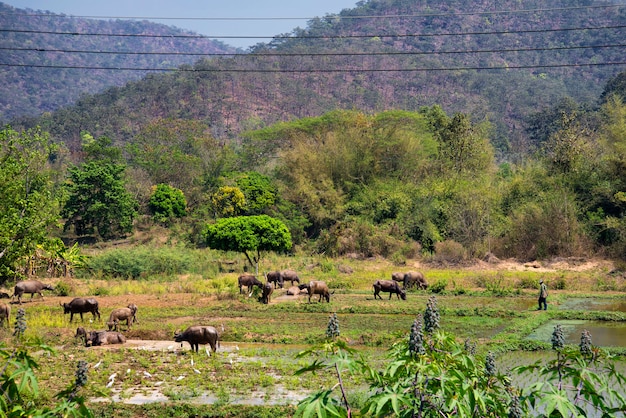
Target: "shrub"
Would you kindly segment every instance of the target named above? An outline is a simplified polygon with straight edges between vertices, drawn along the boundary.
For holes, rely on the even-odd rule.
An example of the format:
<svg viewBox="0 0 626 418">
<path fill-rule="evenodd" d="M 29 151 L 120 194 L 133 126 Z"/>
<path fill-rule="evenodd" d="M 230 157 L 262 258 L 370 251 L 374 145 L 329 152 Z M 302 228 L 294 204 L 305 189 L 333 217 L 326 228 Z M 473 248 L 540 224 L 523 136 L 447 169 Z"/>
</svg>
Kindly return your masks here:
<svg viewBox="0 0 626 418">
<path fill-rule="evenodd" d="M 447 280 L 445 279 L 440 279 L 433 283 L 433 284 L 429 285 L 429 290 L 433 293 L 441 293 L 446 290 L 447 284 Z"/>
<path fill-rule="evenodd" d="M 445 241 L 436 243 L 435 248 L 434 261 L 441 262 L 454 263 L 452 264 L 460 263 L 468 259 L 468 253 L 461 243 L 451 240 L 447 240 Z"/>
<path fill-rule="evenodd" d="M 149 275 L 165 274 L 169 275 L 185 273 L 190 269 L 192 262 L 191 257 L 191 253 L 175 247 L 162 247 L 158 248 L 150 247 L 136 247 L 138 248 L 116 249 L 105 252 L 98 256 L 91 259 L 88 263 L 92 273 L 102 273 L 109 276 L 131 279 L 135 279 Z"/>
<path fill-rule="evenodd" d="M 72 286 L 68 283 L 60 281 L 56 284 L 55 289 L 55 293 L 59 296 L 69 296 L 69 295 L 74 293 L 74 290 Z"/>
<path fill-rule="evenodd" d="M 148 203 L 150 211 L 152 212 L 154 219 L 158 222 L 166 224 L 171 222 L 175 218 L 180 218 L 186 215 L 186 200 L 182 191 L 166 184 L 160 184 L 153 187 L 153 191 Z"/>
</svg>

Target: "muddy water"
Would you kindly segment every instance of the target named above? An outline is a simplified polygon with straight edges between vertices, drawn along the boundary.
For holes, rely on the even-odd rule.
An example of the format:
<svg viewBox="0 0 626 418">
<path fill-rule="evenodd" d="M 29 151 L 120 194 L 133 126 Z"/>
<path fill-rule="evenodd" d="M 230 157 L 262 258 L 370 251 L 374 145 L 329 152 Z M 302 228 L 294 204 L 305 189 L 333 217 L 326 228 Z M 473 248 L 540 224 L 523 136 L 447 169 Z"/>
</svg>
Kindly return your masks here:
<svg viewBox="0 0 626 418">
<path fill-rule="evenodd" d="M 549 342 L 552 334 L 556 325 L 560 324 L 563 330 L 566 344 L 579 344 L 583 330 L 588 330 L 591 334 L 593 345 L 604 347 L 622 347 L 626 346 L 626 322 L 595 321 L 575 320 L 552 320 L 541 326 L 531 333 L 527 338 L 534 340 Z"/>
<path fill-rule="evenodd" d="M 612 299 L 584 298 L 569 298 L 560 303 L 557 309 L 564 310 L 576 310 L 599 311 L 626 312 L 626 298 Z"/>
</svg>

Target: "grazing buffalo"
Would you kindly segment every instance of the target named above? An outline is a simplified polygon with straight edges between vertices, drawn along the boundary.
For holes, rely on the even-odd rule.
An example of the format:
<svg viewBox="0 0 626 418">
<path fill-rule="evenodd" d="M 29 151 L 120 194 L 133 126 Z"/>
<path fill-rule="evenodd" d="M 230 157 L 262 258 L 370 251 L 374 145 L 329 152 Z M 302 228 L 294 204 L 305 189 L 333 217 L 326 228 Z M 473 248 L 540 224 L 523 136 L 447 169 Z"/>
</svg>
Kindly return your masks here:
<svg viewBox="0 0 626 418">
<path fill-rule="evenodd" d="M 272 284 L 269 282 L 267 282 L 263 285 L 262 290 L 262 295 L 260 299 L 261 303 L 268 304 L 270 301 L 270 297 L 273 292 L 274 288 Z"/>
<path fill-rule="evenodd" d="M 199 346 L 201 344 L 209 344 L 213 352 L 216 352 L 217 348 L 219 345 L 219 335 L 216 329 L 211 326 L 191 326 L 181 333 L 179 332 L 175 332 L 174 338 L 175 342 L 180 342 L 182 347 L 182 342 L 187 341 L 190 345 L 192 351 L 198 352 Z"/>
<path fill-rule="evenodd" d="M 263 288 L 263 283 L 257 279 L 255 275 L 249 274 L 243 274 L 238 277 L 238 282 L 240 293 L 243 293 L 243 286 L 247 286 L 247 293 L 251 293 L 253 286 L 258 286 L 259 288 Z"/>
<path fill-rule="evenodd" d="M 10 328 L 10 312 L 11 308 L 8 304 L 0 303 L 0 328 L 5 319 L 7 323 L 7 328 Z"/>
<path fill-rule="evenodd" d="M 87 333 L 84 327 L 83 328 L 82 326 L 77 328 L 74 338 L 78 338 L 84 343 L 82 344 L 86 344 L 87 334 Z"/>
<path fill-rule="evenodd" d="M 375 299 L 378 298 L 382 299 L 379 292 L 389 292 L 389 300 L 395 292 L 398 298 L 401 298 L 406 301 L 406 293 L 395 280 L 377 280 L 373 285 Z"/>
<path fill-rule="evenodd" d="M 111 313 L 107 322 L 107 324 L 109 331 L 113 330 L 116 331 L 118 330 L 118 326 L 120 322 L 126 321 L 127 327 L 129 331 L 133 323 L 138 323 L 136 316 L 138 308 L 136 305 L 131 303 L 127 307 L 114 309 Z"/>
<path fill-rule="evenodd" d="M 93 298 L 87 298 L 77 297 L 72 300 L 68 303 L 59 304 L 64 308 L 64 314 L 70 313 L 70 324 L 73 320 L 73 315 L 77 313 L 80 314 L 81 321 L 83 321 L 83 313 L 92 313 L 94 321 L 96 318 L 100 321 L 100 315 L 98 301 Z"/>
<path fill-rule="evenodd" d="M 271 271 L 266 274 L 266 278 L 269 283 L 273 283 L 275 289 L 276 288 L 283 288 L 283 281 L 282 276 L 280 271 Z"/>
<path fill-rule="evenodd" d="M 18 302 L 21 304 L 21 298 L 24 293 L 30 293 L 32 299 L 35 293 L 39 294 L 43 298 L 42 290 L 55 290 L 52 286 L 41 282 L 36 280 L 28 280 L 24 281 L 21 281 L 16 284 L 14 289 L 14 293 L 12 297 L 12 301 L 17 295 Z"/>
<path fill-rule="evenodd" d="M 401 272 L 393 272 L 391 276 L 392 280 L 399 282 L 404 284 L 404 279 L 405 273 Z"/>
<path fill-rule="evenodd" d="M 428 286 L 423 274 L 423 273 L 415 271 L 410 271 L 405 274 L 403 279 L 404 289 L 408 289 L 415 286 L 419 289 L 426 289 Z"/>
<path fill-rule="evenodd" d="M 319 302 L 321 302 L 323 297 L 329 303 L 331 294 L 327 285 L 324 281 L 311 281 L 308 283 L 302 284 L 298 286 L 300 290 L 307 289 L 309 296 L 309 303 L 311 300 L 311 296 L 315 294 L 319 295 Z"/>
<path fill-rule="evenodd" d="M 96 346 L 118 344 L 122 344 L 126 342 L 126 337 L 122 334 L 118 332 L 106 331 L 92 331 L 86 334 L 85 346 Z"/>
<path fill-rule="evenodd" d="M 296 271 L 292 270 L 284 270 L 280 272 L 282 282 L 291 281 L 291 285 L 293 286 L 295 281 L 296 282 L 300 285 L 300 280 L 298 275 Z"/>
</svg>

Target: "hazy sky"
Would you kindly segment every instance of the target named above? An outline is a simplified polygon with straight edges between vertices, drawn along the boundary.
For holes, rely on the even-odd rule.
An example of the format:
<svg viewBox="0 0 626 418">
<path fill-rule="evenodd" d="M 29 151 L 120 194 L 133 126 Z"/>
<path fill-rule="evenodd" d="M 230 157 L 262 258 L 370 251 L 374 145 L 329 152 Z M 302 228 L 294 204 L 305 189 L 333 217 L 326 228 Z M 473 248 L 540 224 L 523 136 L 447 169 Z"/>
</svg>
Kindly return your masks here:
<svg viewBox="0 0 626 418">
<path fill-rule="evenodd" d="M 358 0 L 102 0 L 98 1 L 88 0 L 0 0 L 5 3 L 18 8 L 40 10 L 78 16 L 134 17 L 153 17 L 184 18 L 163 20 L 149 19 L 165 24 L 195 31 L 202 35 L 215 36 L 272 36 L 289 32 L 296 27 L 306 28 L 308 19 L 338 13 L 344 9 L 354 8 Z M 269 42 L 271 39 L 218 39 L 224 43 L 244 49 L 260 42 Z M 200 20 L 200 18 L 253 18 L 257 20 Z M 258 20 L 262 18 L 301 18 L 299 19 Z"/>
</svg>

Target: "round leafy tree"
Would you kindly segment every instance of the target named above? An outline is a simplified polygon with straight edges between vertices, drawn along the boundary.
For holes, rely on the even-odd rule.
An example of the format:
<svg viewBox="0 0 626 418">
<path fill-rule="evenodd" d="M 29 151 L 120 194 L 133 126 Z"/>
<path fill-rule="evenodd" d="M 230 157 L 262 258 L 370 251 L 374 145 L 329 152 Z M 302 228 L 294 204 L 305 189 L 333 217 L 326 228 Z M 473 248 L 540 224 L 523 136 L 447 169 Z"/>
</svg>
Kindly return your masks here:
<svg viewBox="0 0 626 418">
<path fill-rule="evenodd" d="M 283 222 L 266 215 L 259 215 L 255 216 L 244 216 L 218 219 L 215 223 L 208 224 L 203 235 L 206 243 L 210 248 L 228 251 L 234 251 L 244 253 L 250 264 L 258 270 L 258 263 L 264 251 L 273 251 L 280 252 L 289 251 L 292 246 L 291 234 Z"/>
<path fill-rule="evenodd" d="M 171 222 L 173 218 L 180 218 L 186 215 L 186 200 L 184 194 L 181 190 L 165 184 L 159 184 L 153 187 L 153 191 L 148 204 L 156 222 L 167 223 Z"/>
</svg>

